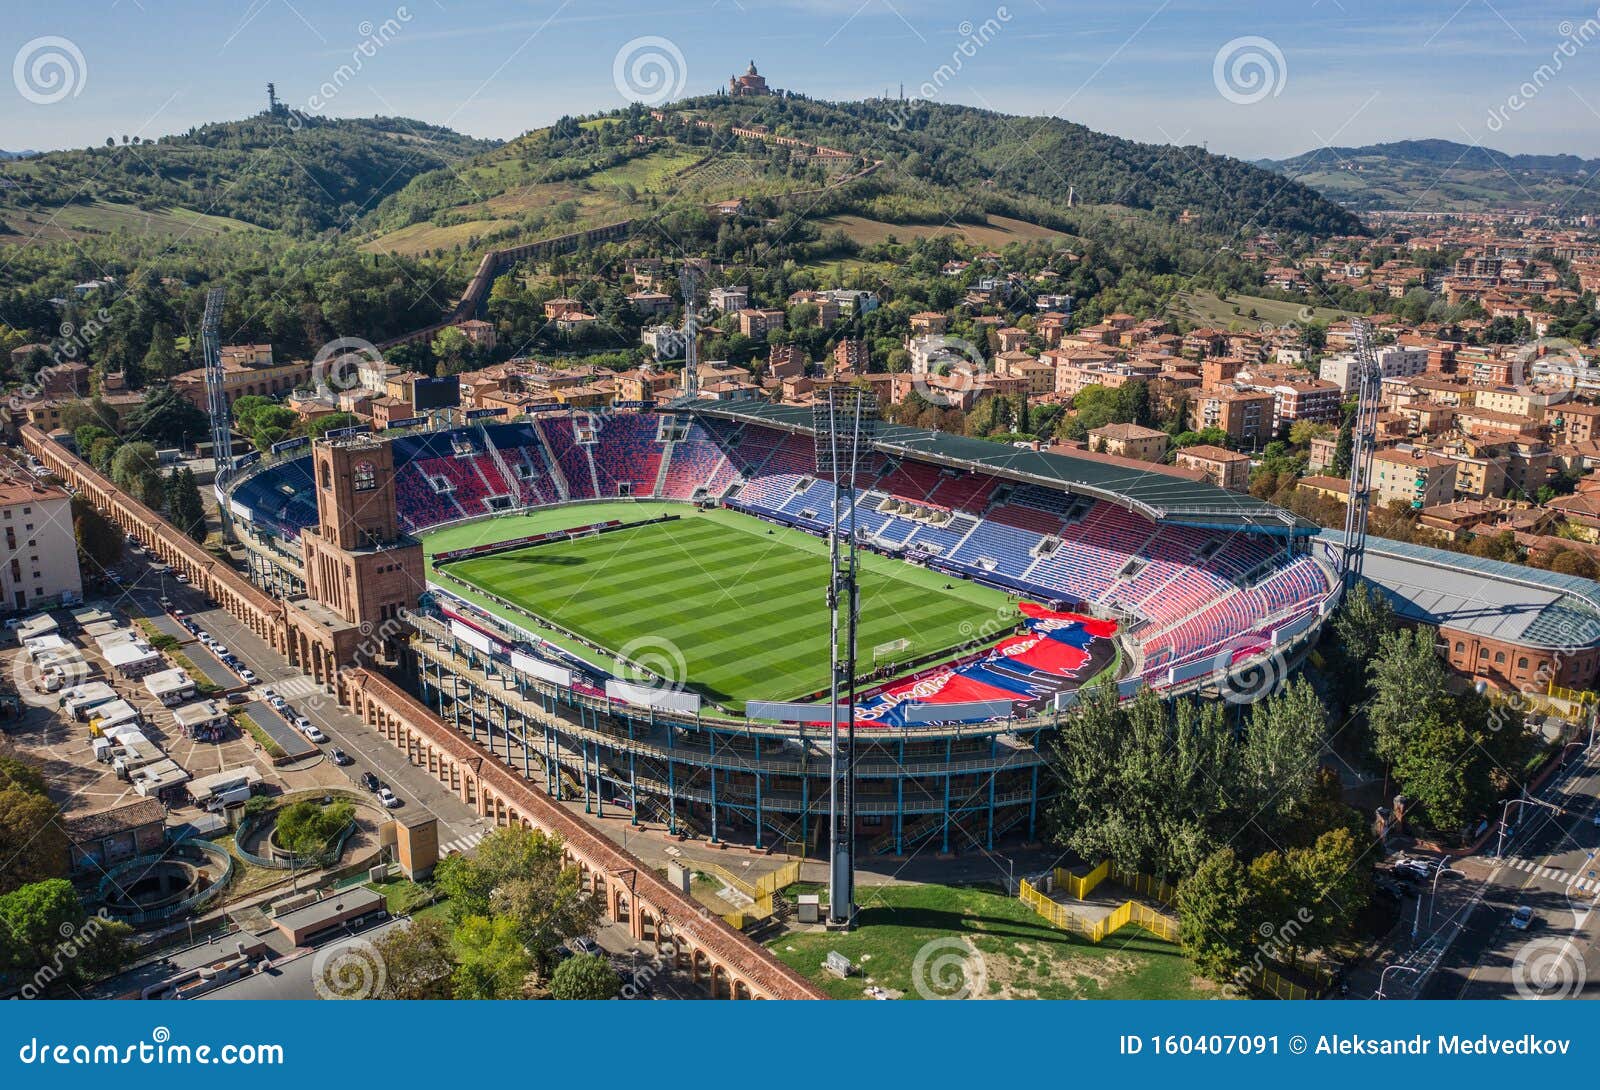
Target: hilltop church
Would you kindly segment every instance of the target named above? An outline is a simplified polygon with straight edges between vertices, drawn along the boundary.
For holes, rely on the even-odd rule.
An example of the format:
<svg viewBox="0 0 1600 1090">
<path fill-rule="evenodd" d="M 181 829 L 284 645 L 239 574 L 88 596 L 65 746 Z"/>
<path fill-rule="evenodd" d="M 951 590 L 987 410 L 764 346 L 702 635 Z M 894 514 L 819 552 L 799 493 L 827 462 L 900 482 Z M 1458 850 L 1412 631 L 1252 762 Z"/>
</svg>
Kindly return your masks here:
<svg viewBox="0 0 1600 1090">
<path fill-rule="evenodd" d="M 765 96 L 770 94 L 766 79 L 758 73 L 755 63 L 752 59 L 745 74 L 730 77 L 729 86 L 729 94 L 736 96 Z"/>
</svg>

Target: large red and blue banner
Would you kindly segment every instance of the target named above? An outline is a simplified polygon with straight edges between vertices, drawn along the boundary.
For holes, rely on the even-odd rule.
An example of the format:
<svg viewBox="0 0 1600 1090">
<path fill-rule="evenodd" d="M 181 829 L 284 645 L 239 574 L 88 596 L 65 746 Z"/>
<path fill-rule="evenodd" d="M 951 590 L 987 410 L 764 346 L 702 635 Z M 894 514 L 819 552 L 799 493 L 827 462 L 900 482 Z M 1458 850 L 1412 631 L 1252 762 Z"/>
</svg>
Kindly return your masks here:
<svg viewBox="0 0 1600 1090">
<path fill-rule="evenodd" d="M 1072 613 L 1053 611 L 1033 603 L 1023 602 L 1024 631 L 1003 640 L 979 654 L 897 680 L 863 699 L 858 706 L 857 718 L 859 723 L 886 726 L 907 726 L 906 709 L 911 706 L 953 704 L 990 700 L 1009 700 L 1017 713 L 1035 709 L 1059 692 L 1071 691 L 1115 662 L 1115 622 Z"/>
</svg>

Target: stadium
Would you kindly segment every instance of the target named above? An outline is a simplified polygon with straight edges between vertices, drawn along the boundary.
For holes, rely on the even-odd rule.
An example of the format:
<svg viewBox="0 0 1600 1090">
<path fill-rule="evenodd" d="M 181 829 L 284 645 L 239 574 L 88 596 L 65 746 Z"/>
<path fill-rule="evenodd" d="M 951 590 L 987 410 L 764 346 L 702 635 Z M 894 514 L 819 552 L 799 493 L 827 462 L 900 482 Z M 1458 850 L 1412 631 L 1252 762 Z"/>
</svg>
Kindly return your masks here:
<svg viewBox="0 0 1600 1090">
<path fill-rule="evenodd" d="M 355 497 L 385 495 L 404 540 L 421 544 L 427 588 L 401 612 L 408 636 L 400 658 L 416 692 L 447 721 L 552 793 L 679 832 L 767 847 L 819 844 L 828 822 L 828 542 L 835 484 L 818 474 L 809 409 L 749 402 L 703 402 L 667 410 L 538 413 L 512 423 L 490 418 L 335 435 L 324 446 L 352 448 Z M 1145 685 L 1164 692 L 1259 693 L 1313 640 L 1340 593 L 1334 569 L 1311 548 L 1318 528 L 1272 505 L 1190 479 L 1109 460 L 1058 454 L 883 423 L 857 475 L 855 506 L 839 515 L 862 549 L 857 736 L 859 838 L 875 853 L 992 848 L 1003 838 L 1036 839 L 1048 789 L 1042 770 L 1056 718 L 1090 681 L 1111 680 L 1125 697 Z M 224 498 L 259 585 L 285 601 L 308 593 L 305 533 L 320 523 L 316 454 L 301 439 L 253 461 L 230 478 Z M 753 701 L 822 702 L 819 722 L 778 721 L 745 714 Z"/>
</svg>

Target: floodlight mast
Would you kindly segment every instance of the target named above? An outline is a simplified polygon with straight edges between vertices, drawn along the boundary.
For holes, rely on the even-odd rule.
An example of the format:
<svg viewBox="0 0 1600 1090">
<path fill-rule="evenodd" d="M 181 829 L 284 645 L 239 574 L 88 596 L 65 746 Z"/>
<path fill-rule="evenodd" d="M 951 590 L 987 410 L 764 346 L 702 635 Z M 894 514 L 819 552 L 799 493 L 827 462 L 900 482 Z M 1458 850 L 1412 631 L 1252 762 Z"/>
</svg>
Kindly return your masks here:
<svg viewBox="0 0 1600 1090">
<path fill-rule="evenodd" d="M 1353 423 L 1349 485 L 1343 543 L 1339 569 L 1342 584 L 1347 591 L 1362 574 L 1370 505 L 1371 483 L 1382 388 L 1382 371 L 1374 349 L 1372 327 L 1362 318 L 1352 320 L 1355 343 L 1355 360 L 1359 379 L 1356 415 Z"/>
<path fill-rule="evenodd" d="M 856 650 L 859 613 L 856 546 L 855 489 L 862 452 L 869 447 L 877 416 L 877 401 L 871 393 L 852 387 L 831 387 L 813 412 L 817 474 L 835 483 L 829 532 L 830 575 L 827 596 L 830 619 L 830 780 L 829 803 L 830 831 L 830 888 L 829 920 L 834 926 L 852 927 L 855 919 L 853 857 L 856 820 L 855 765 Z M 841 729 L 841 706 L 846 720 Z"/>
<path fill-rule="evenodd" d="M 699 317 L 696 307 L 697 269 L 686 263 L 681 270 L 679 276 L 684 303 L 684 319 L 685 359 L 683 375 L 680 386 L 684 398 L 691 403 L 699 397 L 698 337 Z"/>
<path fill-rule="evenodd" d="M 201 340 L 207 400 L 213 448 L 214 476 L 218 486 L 225 485 L 233 470 L 230 412 L 220 354 L 220 326 L 224 301 L 224 289 L 217 288 L 207 292 L 201 326 Z M 219 518 L 225 538 L 231 532 L 231 518 L 226 503 L 218 503 Z"/>
</svg>

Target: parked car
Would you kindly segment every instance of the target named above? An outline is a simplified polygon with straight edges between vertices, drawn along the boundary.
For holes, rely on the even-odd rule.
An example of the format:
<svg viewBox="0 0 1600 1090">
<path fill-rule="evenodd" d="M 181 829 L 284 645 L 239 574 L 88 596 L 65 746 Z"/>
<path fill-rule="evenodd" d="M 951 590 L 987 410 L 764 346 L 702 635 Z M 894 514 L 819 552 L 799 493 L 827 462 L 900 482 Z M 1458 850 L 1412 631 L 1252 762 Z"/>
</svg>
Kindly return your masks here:
<svg viewBox="0 0 1600 1090">
<path fill-rule="evenodd" d="M 1431 868 L 1419 860 L 1404 860 L 1395 864 L 1392 869 L 1396 876 L 1408 878 L 1418 881 L 1428 881 L 1431 876 Z"/>
<path fill-rule="evenodd" d="M 181 585 L 188 585 L 190 581 L 188 576 L 185 574 L 180 572 L 174 576 L 175 582 Z"/>
<path fill-rule="evenodd" d="M 598 943 L 590 936 L 579 936 L 570 940 L 570 945 L 577 953 L 585 955 L 600 955 L 602 950 Z"/>
<path fill-rule="evenodd" d="M 380 786 L 378 793 L 378 799 L 385 808 L 393 809 L 401 806 L 401 800 L 386 786 Z"/>
<path fill-rule="evenodd" d="M 248 694 L 241 692 L 234 692 L 227 694 L 226 700 L 229 705 L 241 705 L 249 702 L 250 698 Z"/>
<path fill-rule="evenodd" d="M 1531 906 L 1523 905 L 1517 908 L 1512 915 L 1510 923 L 1514 929 L 1524 931 L 1528 930 L 1534 921 L 1534 914 Z"/>
<path fill-rule="evenodd" d="M 306 737 L 314 743 L 321 744 L 327 742 L 326 736 L 313 724 L 302 715 L 294 720 L 294 726 Z"/>
<path fill-rule="evenodd" d="M 366 771 L 361 774 L 359 782 L 362 787 L 368 791 L 377 792 L 382 786 L 374 774 L 370 771 Z"/>
<path fill-rule="evenodd" d="M 331 751 L 330 755 L 336 765 L 344 766 L 353 763 L 351 758 L 340 748 L 334 747 Z"/>
</svg>

